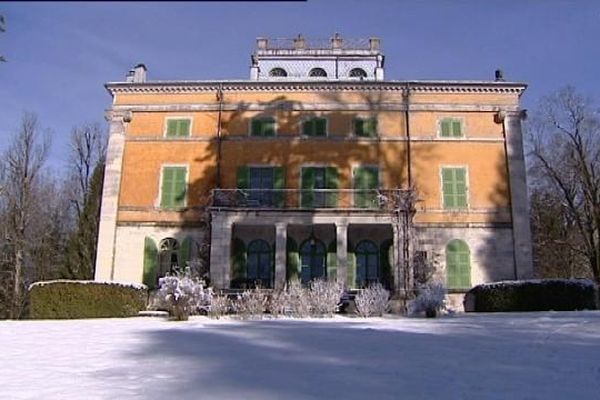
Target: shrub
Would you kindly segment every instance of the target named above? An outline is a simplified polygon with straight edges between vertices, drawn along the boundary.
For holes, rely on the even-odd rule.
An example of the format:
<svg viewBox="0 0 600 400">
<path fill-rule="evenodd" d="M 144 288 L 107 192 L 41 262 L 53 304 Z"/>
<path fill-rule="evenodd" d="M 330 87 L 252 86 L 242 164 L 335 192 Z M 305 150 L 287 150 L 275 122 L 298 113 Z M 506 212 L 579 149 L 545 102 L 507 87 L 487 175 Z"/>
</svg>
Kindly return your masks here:
<svg viewBox="0 0 600 400">
<path fill-rule="evenodd" d="M 311 315 L 319 317 L 326 316 L 331 316 L 338 311 L 340 304 L 341 296 L 343 295 L 344 289 L 342 285 L 335 280 L 317 279 L 310 282 L 310 288 L 308 297 Z"/>
<path fill-rule="evenodd" d="M 255 289 L 253 290 L 247 290 L 238 295 L 236 300 L 233 301 L 233 311 L 242 318 L 261 318 L 266 310 L 267 302 L 267 295 L 259 289 Z"/>
<path fill-rule="evenodd" d="M 155 294 L 156 304 L 157 308 L 162 308 L 169 312 L 172 319 L 180 321 L 188 319 L 190 315 L 198 314 L 201 310 L 206 310 L 210 305 L 213 294 L 211 288 L 205 288 L 204 282 L 193 276 L 188 267 L 182 272 L 176 272 L 172 275 L 168 275 L 159 279 L 159 288 Z"/>
<path fill-rule="evenodd" d="M 546 311 L 550 310 L 561 311 L 588 309 L 598 309 L 598 286 L 591 281 L 583 279 L 555 279 L 553 280 L 541 280 L 507 281 L 478 285 L 471 289 L 465 296 L 465 311 L 486 312 L 537 311 Z"/>
<path fill-rule="evenodd" d="M 299 280 L 295 279 L 288 282 L 287 287 L 286 287 L 289 313 L 292 317 L 303 318 L 310 316 L 311 308 L 311 303 L 309 299 L 309 294 L 308 289 L 304 287 Z"/>
<path fill-rule="evenodd" d="M 223 296 L 213 295 L 211 299 L 211 302 L 207 310 L 207 315 L 212 318 L 218 319 L 229 312 L 230 304 L 229 298 L 227 296 Z"/>
<path fill-rule="evenodd" d="M 125 317 L 134 316 L 146 308 L 147 296 L 147 288 L 143 285 L 112 282 L 57 280 L 33 283 L 29 288 L 29 317 L 35 319 L 68 319 Z"/>
<path fill-rule="evenodd" d="M 447 291 L 444 285 L 440 283 L 432 283 L 421 286 L 419 289 L 417 297 L 410 302 L 408 306 L 409 312 L 411 314 L 425 313 L 427 317 L 435 317 L 440 311 L 444 310 L 446 306 L 445 302 L 445 298 Z"/>
<path fill-rule="evenodd" d="M 369 286 L 369 287 L 360 291 L 355 297 L 356 312 L 362 317 L 382 316 L 389 308 L 389 292 L 379 283 Z"/>
</svg>

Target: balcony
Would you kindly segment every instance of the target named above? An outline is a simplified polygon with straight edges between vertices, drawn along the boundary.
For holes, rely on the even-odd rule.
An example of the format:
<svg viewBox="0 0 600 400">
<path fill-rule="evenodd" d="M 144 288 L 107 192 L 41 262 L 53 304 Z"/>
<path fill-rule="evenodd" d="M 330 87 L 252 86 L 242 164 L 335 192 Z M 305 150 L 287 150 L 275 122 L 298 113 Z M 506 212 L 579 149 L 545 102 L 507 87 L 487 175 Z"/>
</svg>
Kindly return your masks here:
<svg viewBox="0 0 600 400">
<path fill-rule="evenodd" d="M 406 198 L 411 192 L 407 190 L 394 189 L 388 190 L 327 189 L 313 189 L 309 190 L 297 189 L 213 189 L 211 207 L 216 208 L 245 209 L 270 209 L 279 210 L 283 209 L 292 210 L 312 209 L 371 210 L 390 210 L 394 208 L 394 204 L 400 204 L 400 200 Z"/>
</svg>

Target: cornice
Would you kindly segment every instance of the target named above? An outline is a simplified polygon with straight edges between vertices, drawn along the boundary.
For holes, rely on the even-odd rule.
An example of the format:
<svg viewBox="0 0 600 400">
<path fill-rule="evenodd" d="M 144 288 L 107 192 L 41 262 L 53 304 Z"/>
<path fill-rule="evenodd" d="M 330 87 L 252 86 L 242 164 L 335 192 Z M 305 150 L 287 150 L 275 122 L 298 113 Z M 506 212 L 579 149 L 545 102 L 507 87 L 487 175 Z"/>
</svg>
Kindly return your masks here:
<svg viewBox="0 0 600 400">
<path fill-rule="evenodd" d="M 479 81 L 332 81 L 324 82 L 302 81 L 158 81 L 142 83 L 116 82 L 108 82 L 105 86 L 111 95 L 120 94 L 150 94 L 159 93 L 170 94 L 215 92 L 221 90 L 227 92 L 271 92 L 282 91 L 286 92 L 357 91 L 394 91 L 418 93 L 508 93 L 521 94 L 527 87 L 525 83 L 511 82 Z"/>
</svg>

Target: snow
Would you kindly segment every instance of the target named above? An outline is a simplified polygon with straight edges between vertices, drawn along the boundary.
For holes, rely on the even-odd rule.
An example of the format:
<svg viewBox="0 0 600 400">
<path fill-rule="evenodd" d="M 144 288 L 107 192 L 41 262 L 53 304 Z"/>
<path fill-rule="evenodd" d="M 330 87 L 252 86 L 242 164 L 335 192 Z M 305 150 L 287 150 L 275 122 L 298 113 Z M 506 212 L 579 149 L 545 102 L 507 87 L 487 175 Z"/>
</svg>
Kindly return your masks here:
<svg viewBox="0 0 600 400">
<path fill-rule="evenodd" d="M 496 314 L 465 314 L 432 319 L 410 318 L 380 318 L 366 319 L 339 317 L 324 319 L 242 321 L 225 318 L 218 321 L 196 316 L 185 322 L 172 322 L 157 318 L 106 319 L 42 321 L 0 321 L 0 399 L 244 399 L 518 399 L 600 399 L 600 311 Z"/>
</svg>

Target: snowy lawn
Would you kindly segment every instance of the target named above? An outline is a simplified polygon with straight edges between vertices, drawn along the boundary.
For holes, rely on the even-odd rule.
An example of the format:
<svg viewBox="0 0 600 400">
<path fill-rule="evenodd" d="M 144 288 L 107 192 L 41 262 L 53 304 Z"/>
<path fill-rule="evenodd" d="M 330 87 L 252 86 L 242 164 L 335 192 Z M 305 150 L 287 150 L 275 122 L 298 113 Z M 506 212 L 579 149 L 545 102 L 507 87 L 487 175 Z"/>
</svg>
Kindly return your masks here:
<svg viewBox="0 0 600 400">
<path fill-rule="evenodd" d="M 461 315 L 436 319 L 388 318 L 367 320 L 343 318 L 312 320 L 215 321 L 200 317 L 181 323 L 148 318 L 60 321 L 0 321 L 0 399 L 372 399 L 600 399 L 600 312 L 548 312 L 542 313 Z"/>
</svg>

